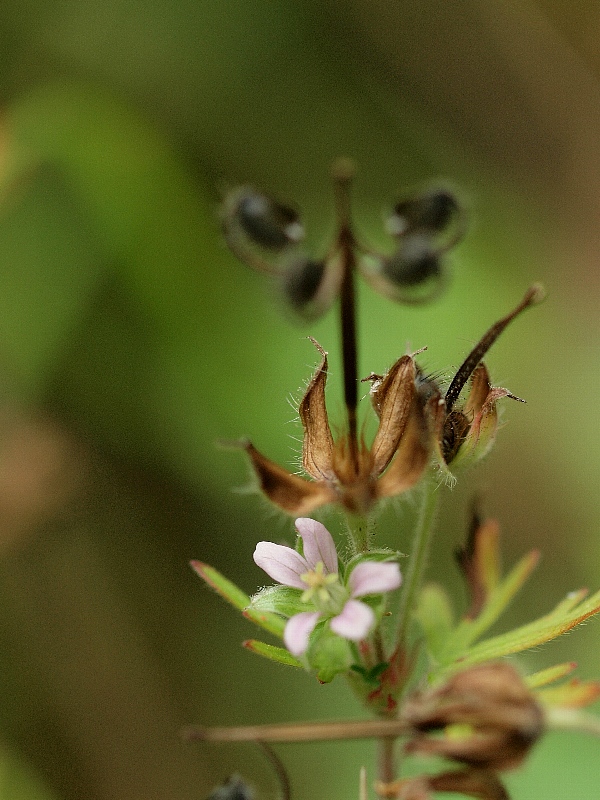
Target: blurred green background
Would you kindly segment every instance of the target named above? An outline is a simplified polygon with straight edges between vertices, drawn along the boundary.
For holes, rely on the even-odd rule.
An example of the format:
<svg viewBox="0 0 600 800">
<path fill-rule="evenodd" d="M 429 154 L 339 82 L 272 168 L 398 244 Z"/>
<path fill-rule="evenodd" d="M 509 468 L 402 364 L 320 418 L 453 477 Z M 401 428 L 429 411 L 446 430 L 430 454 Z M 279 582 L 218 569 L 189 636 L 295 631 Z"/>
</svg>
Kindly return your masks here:
<svg viewBox="0 0 600 800">
<path fill-rule="evenodd" d="M 570 589 L 600 585 L 598 489 L 600 485 L 598 288 L 600 281 L 600 10 L 596 3 L 465 0 L 253 0 L 83 0 L 5 0 L 0 9 L 0 679 L 0 798 L 32 800 L 185 800 L 202 797 L 234 770 L 245 775 L 266 799 L 279 791 L 261 754 L 250 747 L 184 746 L 177 733 L 185 723 L 225 724 L 360 716 L 342 681 L 321 687 L 309 676 L 264 662 L 239 647 L 255 631 L 201 584 L 188 567 L 190 557 L 210 562 L 250 592 L 266 580 L 250 559 L 258 539 L 291 539 L 292 523 L 272 513 L 257 495 L 231 491 L 248 483 L 248 468 L 239 454 L 217 450 L 215 440 L 250 435 L 258 448 L 284 465 L 297 458 L 299 431 L 287 398 L 298 393 L 317 359 L 305 336 L 313 334 L 331 353 L 330 410 L 341 411 L 335 314 L 304 330 L 289 324 L 267 283 L 232 259 L 220 239 L 216 210 L 223 187 L 251 182 L 300 205 L 316 250 L 330 232 L 329 164 L 343 154 L 359 164 L 354 203 L 357 224 L 372 241 L 381 243 L 382 213 L 409 186 L 440 177 L 459 187 L 471 211 L 471 233 L 453 257 L 453 287 L 435 306 L 419 309 L 398 307 L 360 287 L 361 374 L 382 370 L 410 347 L 428 346 L 426 368 L 448 373 L 489 325 L 517 302 L 530 282 L 541 279 L 548 289 L 548 301 L 516 322 L 487 358 L 494 380 L 529 401 L 504 408 L 506 424 L 491 458 L 444 495 L 432 573 L 460 590 L 451 552 L 463 537 L 469 500 L 477 490 L 502 524 L 507 564 L 533 546 L 544 550 L 542 565 L 511 611 L 515 623 L 547 610 Z M 516 798 L 597 797 L 598 741 L 556 735 L 545 738 L 526 767 L 508 780 Z M 298 800 L 356 797 L 358 764 L 373 765 L 370 744 L 281 746 Z M 600 629 L 594 620 L 583 629 L 522 659 L 528 669 L 575 658 L 583 678 L 600 675 Z M 408 552 L 412 507 L 405 503 L 384 512 L 380 538 Z"/>
</svg>

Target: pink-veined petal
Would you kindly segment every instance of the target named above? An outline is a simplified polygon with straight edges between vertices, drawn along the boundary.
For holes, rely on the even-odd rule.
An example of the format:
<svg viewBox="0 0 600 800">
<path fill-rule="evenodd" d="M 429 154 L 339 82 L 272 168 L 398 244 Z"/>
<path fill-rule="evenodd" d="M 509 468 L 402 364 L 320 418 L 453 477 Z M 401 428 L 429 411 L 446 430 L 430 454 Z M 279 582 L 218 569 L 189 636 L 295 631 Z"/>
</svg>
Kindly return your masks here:
<svg viewBox="0 0 600 800">
<path fill-rule="evenodd" d="M 398 564 L 393 562 L 383 562 L 365 561 L 360 563 L 354 568 L 349 577 L 348 583 L 352 597 L 359 597 L 374 594 L 381 594 L 398 588 L 401 584 L 402 578 Z"/>
<path fill-rule="evenodd" d="M 354 641 L 360 641 L 366 637 L 375 620 L 375 616 L 373 610 L 365 604 L 359 601 L 350 599 L 346 603 L 340 615 L 331 619 L 331 630 L 335 633 L 344 638 Z"/>
<path fill-rule="evenodd" d="M 295 521 L 295 526 L 303 541 L 303 549 L 306 560 L 312 570 L 321 561 L 324 565 L 326 574 L 337 573 L 338 569 L 338 562 L 335 544 L 331 535 L 322 523 L 309 518 L 300 518 Z"/>
<path fill-rule="evenodd" d="M 309 636 L 314 629 L 320 616 L 320 612 L 302 612 L 290 618 L 286 624 L 283 637 L 284 643 L 289 652 L 296 657 L 302 655 L 306 650 L 308 646 Z"/>
<path fill-rule="evenodd" d="M 286 586 L 301 589 L 307 589 L 306 584 L 300 579 L 300 575 L 305 574 L 309 569 L 307 562 L 301 555 L 291 548 L 269 542 L 259 542 L 256 546 L 253 556 L 255 563 L 269 575 L 274 580 Z"/>
</svg>

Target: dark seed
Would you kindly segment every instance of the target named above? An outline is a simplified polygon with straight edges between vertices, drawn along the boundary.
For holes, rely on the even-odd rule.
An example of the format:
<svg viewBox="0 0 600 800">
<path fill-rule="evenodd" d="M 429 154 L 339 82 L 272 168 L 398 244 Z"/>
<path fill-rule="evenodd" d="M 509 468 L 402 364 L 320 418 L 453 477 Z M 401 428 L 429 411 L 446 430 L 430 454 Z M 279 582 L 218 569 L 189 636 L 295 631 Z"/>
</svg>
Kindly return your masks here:
<svg viewBox="0 0 600 800">
<path fill-rule="evenodd" d="M 298 258 L 293 261 L 283 273 L 283 290 L 286 300 L 295 311 L 302 313 L 309 304 L 316 299 L 325 273 L 325 263 L 307 258 Z"/>
<path fill-rule="evenodd" d="M 412 235 L 403 239 L 397 252 L 383 263 L 383 271 L 387 278 L 400 287 L 405 288 L 418 286 L 424 282 L 439 278 L 441 274 L 441 265 L 439 256 L 432 244 L 429 237 L 420 235 Z"/>
<path fill-rule="evenodd" d="M 450 192 L 443 190 L 435 190 L 417 197 L 402 201 L 395 206 L 393 215 L 390 221 L 390 230 L 397 235 L 401 235 L 419 230 L 434 233 L 441 233 L 459 212 L 460 208 L 456 199 Z"/>
<path fill-rule="evenodd" d="M 280 250 L 290 244 L 295 243 L 301 239 L 303 231 L 297 213 L 292 209 L 271 199 L 265 195 L 250 190 L 239 198 L 236 210 L 236 218 L 244 233 L 256 244 L 267 249 Z"/>
</svg>

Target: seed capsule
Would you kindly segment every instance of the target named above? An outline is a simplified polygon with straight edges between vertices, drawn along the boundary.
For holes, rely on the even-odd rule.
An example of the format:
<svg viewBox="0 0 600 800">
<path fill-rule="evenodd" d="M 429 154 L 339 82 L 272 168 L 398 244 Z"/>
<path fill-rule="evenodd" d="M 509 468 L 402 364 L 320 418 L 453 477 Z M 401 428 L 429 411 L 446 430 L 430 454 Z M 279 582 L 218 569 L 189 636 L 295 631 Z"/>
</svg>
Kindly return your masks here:
<svg viewBox="0 0 600 800">
<path fill-rule="evenodd" d="M 419 196 L 401 201 L 396 205 L 387 225 L 389 233 L 395 236 L 405 235 L 415 231 L 429 232 L 435 234 L 440 233 L 446 229 L 453 219 L 458 217 L 460 213 L 460 207 L 454 195 L 446 190 L 431 190 Z"/>
<path fill-rule="evenodd" d="M 242 187 L 231 194 L 225 201 L 223 217 L 226 233 L 231 234 L 231 227 L 236 228 L 254 244 L 271 251 L 279 251 L 290 245 L 298 243 L 304 237 L 304 229 L 295 210 L 249 187 Z"/>
<path fill-rule="evenodd" d="M 439 279 L 441 272 L 440 259 L 436 249 L 432 244 L 429 236 L 414 234 L 402 239 L 400 246 L 394 254 L 383 262 L 383 273 L 395 284 L 400 287 L 414 287 L 432 279 Z"/>
<path fill-rule="evenodd" d="M 323 291 L 326 268 L 325 262 L 298 255 L 282 271 L 281 277 L 283 294 L 290 308 L 305 318 L 310 318 L 322 312 L 334 298 L 324 297 Z"/>
</svg>

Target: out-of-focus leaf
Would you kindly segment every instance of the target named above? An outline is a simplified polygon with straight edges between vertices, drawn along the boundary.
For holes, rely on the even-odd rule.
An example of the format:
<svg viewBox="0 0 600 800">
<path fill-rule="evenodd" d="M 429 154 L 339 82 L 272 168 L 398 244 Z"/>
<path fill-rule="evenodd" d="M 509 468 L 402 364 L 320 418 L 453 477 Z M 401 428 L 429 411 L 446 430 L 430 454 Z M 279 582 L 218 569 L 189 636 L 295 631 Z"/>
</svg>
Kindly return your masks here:
<svg viewBox="0 0 600 800">
<path fill-rule="evenodd" d="M 236 608 L 241 611 L 245 610 L 250 604 L 250 597 L 247 595 L 232 582 L 223 576 L 219 571 L 212 567 L 199 561 L 192 561 L 191 565 L 195 572 L 212 588 L 222 597 L 228 602 Z"/>
<path fill-rule="evenodd" d="M 471 648 L 468 653 L 460 659 L 460 668 L 483 662 L 526 650 L 549 641 L 566 632 L 596 613 L 600 612 L 600 591 L 581 603 L 581 592 L 572 593 L 559 603 L 553 611 L 535 621 L 498 636 L 485 640 Z"/>
<path fill-rule="evenodd" d="M 567 662 L 562 664 L 556 665 L 542 670 L 525 677 L 525 682 L 529 688 L 534 689 L 546 685 L 562 678 L 571 673 L 578 665 L 574 662 Z"/>
<path fill-rule="evenodd" d="M 533 551 L 520 560 L 505 578 L 491 592 L 480 613 L 474 620 L 466 619 L 461 621 L 453 633 L 447 649 L 441 657 L 443 663 L 448 663 L 460 657 L 474 641 L 478 638 L 498 619 L 527 579 L 538 562 L 539 556 L 538 551 Z"/>
<path fill-rule="evenodd" d="M 57 800 L 57 795 L 51 792 L 33 772 L 15 756 L 3 750 L 0 754 L 0 800 Z"/>
<path fill-rule="evenodd" d="M 424 587 L 420 595 L 419 602 L 415 612 L 415 617 L 423 629 L 429 654 L 437 663 L 448 646 L 448 640 L 453 634 L 453 615 L 450 600 L 444 589 L 436 584 L 429 584 Z"/>
<path fill-rule="evenodd" d="M 577 679 L 573 679 L 559 686 L 543 689 L 535 694 L 544 705 L 565 708 L 582 708 L 588 706 L 600 697 L 600 681 L 582 681 Z"/>
<path fill-rule="evenodd" d="M 286 650 L 257 640 L 248 640 L 244 642 L 244 647 L 259 655 L 263 656 L 269 660 L 288 666 L 299 667 L 303 665 Z"/>
</svg>

